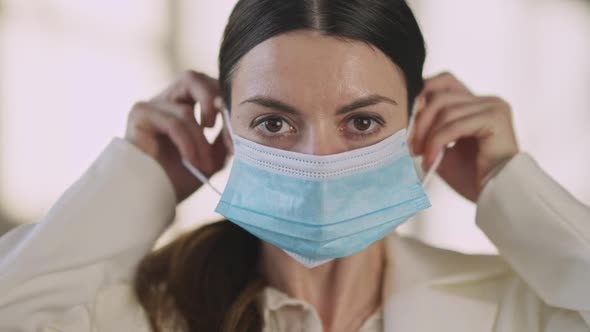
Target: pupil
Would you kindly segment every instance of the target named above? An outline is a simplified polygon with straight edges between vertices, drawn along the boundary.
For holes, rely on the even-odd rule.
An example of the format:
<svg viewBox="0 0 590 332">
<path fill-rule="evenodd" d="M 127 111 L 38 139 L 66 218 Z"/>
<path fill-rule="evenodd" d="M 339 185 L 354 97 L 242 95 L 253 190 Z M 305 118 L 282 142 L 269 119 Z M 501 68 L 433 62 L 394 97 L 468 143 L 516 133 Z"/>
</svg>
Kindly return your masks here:
<svg viewBox="0 0 590 332">
<path fill-rule="evenodd" d="M 357 130 L 361 131 L 365 131 L 370 128 L 371 124 L 371 120 L 367 118 L 358 118 L 354 119 L 354 125 Z"/>
<path fill-rule="evenodd" d="M 283 121 L 280 119 L 268 119 L 270 120 L 266 120 L 265 125 L 266 129 L 270 132 L 275 133 L 280 131 L 283 125 Z"/>
</svg>

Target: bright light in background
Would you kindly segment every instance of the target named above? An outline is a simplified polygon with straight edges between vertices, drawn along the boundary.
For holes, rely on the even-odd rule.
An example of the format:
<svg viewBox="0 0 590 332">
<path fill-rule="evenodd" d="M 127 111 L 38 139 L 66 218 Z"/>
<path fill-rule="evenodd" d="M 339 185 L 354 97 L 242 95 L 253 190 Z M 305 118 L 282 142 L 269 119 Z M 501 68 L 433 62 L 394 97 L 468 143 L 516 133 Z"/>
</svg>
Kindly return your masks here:
<svg viewBox="0 0 590 332">
<path fill-rule="evenodd" d="M 36 1 L 0 0 L 3 4 L 0 20 L 0 206 L 10 214 L 26 220 L 38 220 L 58 197 L 89 165 L 112 138 L 123 134 L 128 110 L 135 101 L 147 98 L 164 87 L 183 69 L 193 69 L 217 76 L 217 57 L 223 29 L 235 0 L 209 1 L 202 0 L 77 2 L 62 0 L 42 0 Z M 590 139 L 590 7 L 587 2 L 571 0 L 504 0 L 484 1 L 462 0 L 410 0 L 426 39 L 428 55 L 425 71 L 426 77 L 444 70 L 452 71 L 476 93 L 498 95 L 506 99 L 513 107 L 516 129 L 522 149 L 531 153 L 548 172 L 580 199 L 590 203 L 590 152 L 586 144 Z M 429 242 L 446 247 L 474 252 L 493 252 L 493 248 L 474 223 L 475 207 L 451 192 L 443 183 L 435 181 L 428 190 L 432 197 L 433 207 L 403 228 Z M 213 211 L 218 199 L 214 191 L 204 188 L 178 207 L 177 223 L 169 230 L 168 238 L 182 231 L 219 218 Z M 222 189 L 228 173 L 225 169 L 211 181 Z"/>
<path fill-rule="evenodd" d="M 19 219 L 32 220 L 39 218 L 66 187 L 75 180 L 114 136 L 123 134 L 127 112 L 134 101 L 157 91 L 169 79 L 166 75 L 166 63 L 158 49 L 158 28 L 165 19 L 160 17 L 161 9 L 154 1 L 150 7 L 142 2 L 87 2 L 44 1 L 32 2 L 10 1 L 3 7 L 2 28 L 2 60 L 0 73 L 3 84 L 2 99 L 0 105 L 2 112 L 2 177 L 0 189 L 2 205 Z"/>
</svg>

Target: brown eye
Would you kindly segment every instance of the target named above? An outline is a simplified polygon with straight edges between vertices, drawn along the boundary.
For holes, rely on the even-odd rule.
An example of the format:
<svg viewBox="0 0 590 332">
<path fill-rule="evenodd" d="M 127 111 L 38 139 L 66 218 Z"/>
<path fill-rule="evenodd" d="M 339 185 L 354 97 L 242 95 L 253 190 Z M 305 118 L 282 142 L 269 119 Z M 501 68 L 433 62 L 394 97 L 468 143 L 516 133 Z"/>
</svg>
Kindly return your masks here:
<svg viewBox="0 0 590 332">
<path fill-rule="evenodd" d="M 281 137 L 292 134 L 296 131 L 294 127 L 290 125 L 289 121 L 281 117 L 275 116 L 266 116 L 255 120 L 250 127 L 255 129 L 257 133 L 265 137 Z"/>
<path fill-rule="evenodd" d="M 341 128 L 342 132 L 347 136 L 353 138 L 365 138 L 376 134 L 385 126 L 385 122 L 380 116 L 370 115 L 359 115 L 361 114 L 348 118 L 346 121 L 346 125 Z"/>
<path fill-rule="evenodd" d="M 373 124 L 373 120 L 369 118 L 365 117 L 359 117 L 354 119 L 353 120 L 353 125 L 356 130 L 361 131 L 366 131 L 371 128 Z"/>
<path fill-rule="evenodd" d="M 276 133 L 280 132 L 284 124 L 282 119 L 276 118 L 272 118 L 274 119 L 268 119 L 263 122 L 264 126 L 267 131 L 272 133 Z"/>
</svg>

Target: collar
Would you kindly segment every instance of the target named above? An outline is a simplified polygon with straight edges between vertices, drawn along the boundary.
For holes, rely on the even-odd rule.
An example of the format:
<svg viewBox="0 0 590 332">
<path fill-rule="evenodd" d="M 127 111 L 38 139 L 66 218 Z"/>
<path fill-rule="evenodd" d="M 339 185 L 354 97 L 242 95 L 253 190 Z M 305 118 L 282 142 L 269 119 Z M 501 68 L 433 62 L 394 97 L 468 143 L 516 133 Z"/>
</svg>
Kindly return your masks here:
<svg viewBox="0 0 590 332">
<path fill-rule="evenodd" d="M 510 270 L 507 264 L 498 256 L 484 255 L 468 255 L 429 246 L 414 239 L 399 236 L 395 231 L 386 238 L 388 256 L 387 267 L 387 283 L 384 288 L 385 295 L 384 312 L 384 331 L 420 331 L 447 330 L 456 332 L 491 331 L 497 314 L 501 282 L 507 275 Z"/>
<path fill-rule="evenodd" d="M 385 298 L 391 296 L 395 289 L 411 287 L 416 284 L 426 284 L 433 287 L 458 285 L 480 281 L 504 275 L 510 271 L 509 265 L 497 255 L 475 255 L 465 254 L 455 251 L 434 247 L 408 236 L 402 236 L 395 230 L 385 238 L 386 254 L 385 287 L 384 291 Z"/>
</svg>

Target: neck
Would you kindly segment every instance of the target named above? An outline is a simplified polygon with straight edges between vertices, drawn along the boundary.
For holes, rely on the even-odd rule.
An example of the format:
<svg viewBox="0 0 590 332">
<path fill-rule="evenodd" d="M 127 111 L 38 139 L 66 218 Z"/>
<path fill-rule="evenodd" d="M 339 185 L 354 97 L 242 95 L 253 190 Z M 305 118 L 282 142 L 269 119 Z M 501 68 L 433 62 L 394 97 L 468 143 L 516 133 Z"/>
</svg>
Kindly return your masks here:
<svg viewBox="0 0 590 332">
<path fill-rule="evenodd" d="M 353 255 L 331 261 L 312 269 L 308 269 L 293 259 L 279 248 L 263 241 L 261 251 L 261 264 L 262 272 L 269 285 L 295 298 L 300 299 L 314 306 L 320 317 L 326 331 L 343 331 L 348 330 L 355 331 L 359 329 L 364 321 L 381 306 L 382 298 L 383 274 L 385 266 L 385 253 L 384 240 L 373 243 L 367 248 Z"/>
</svg>

